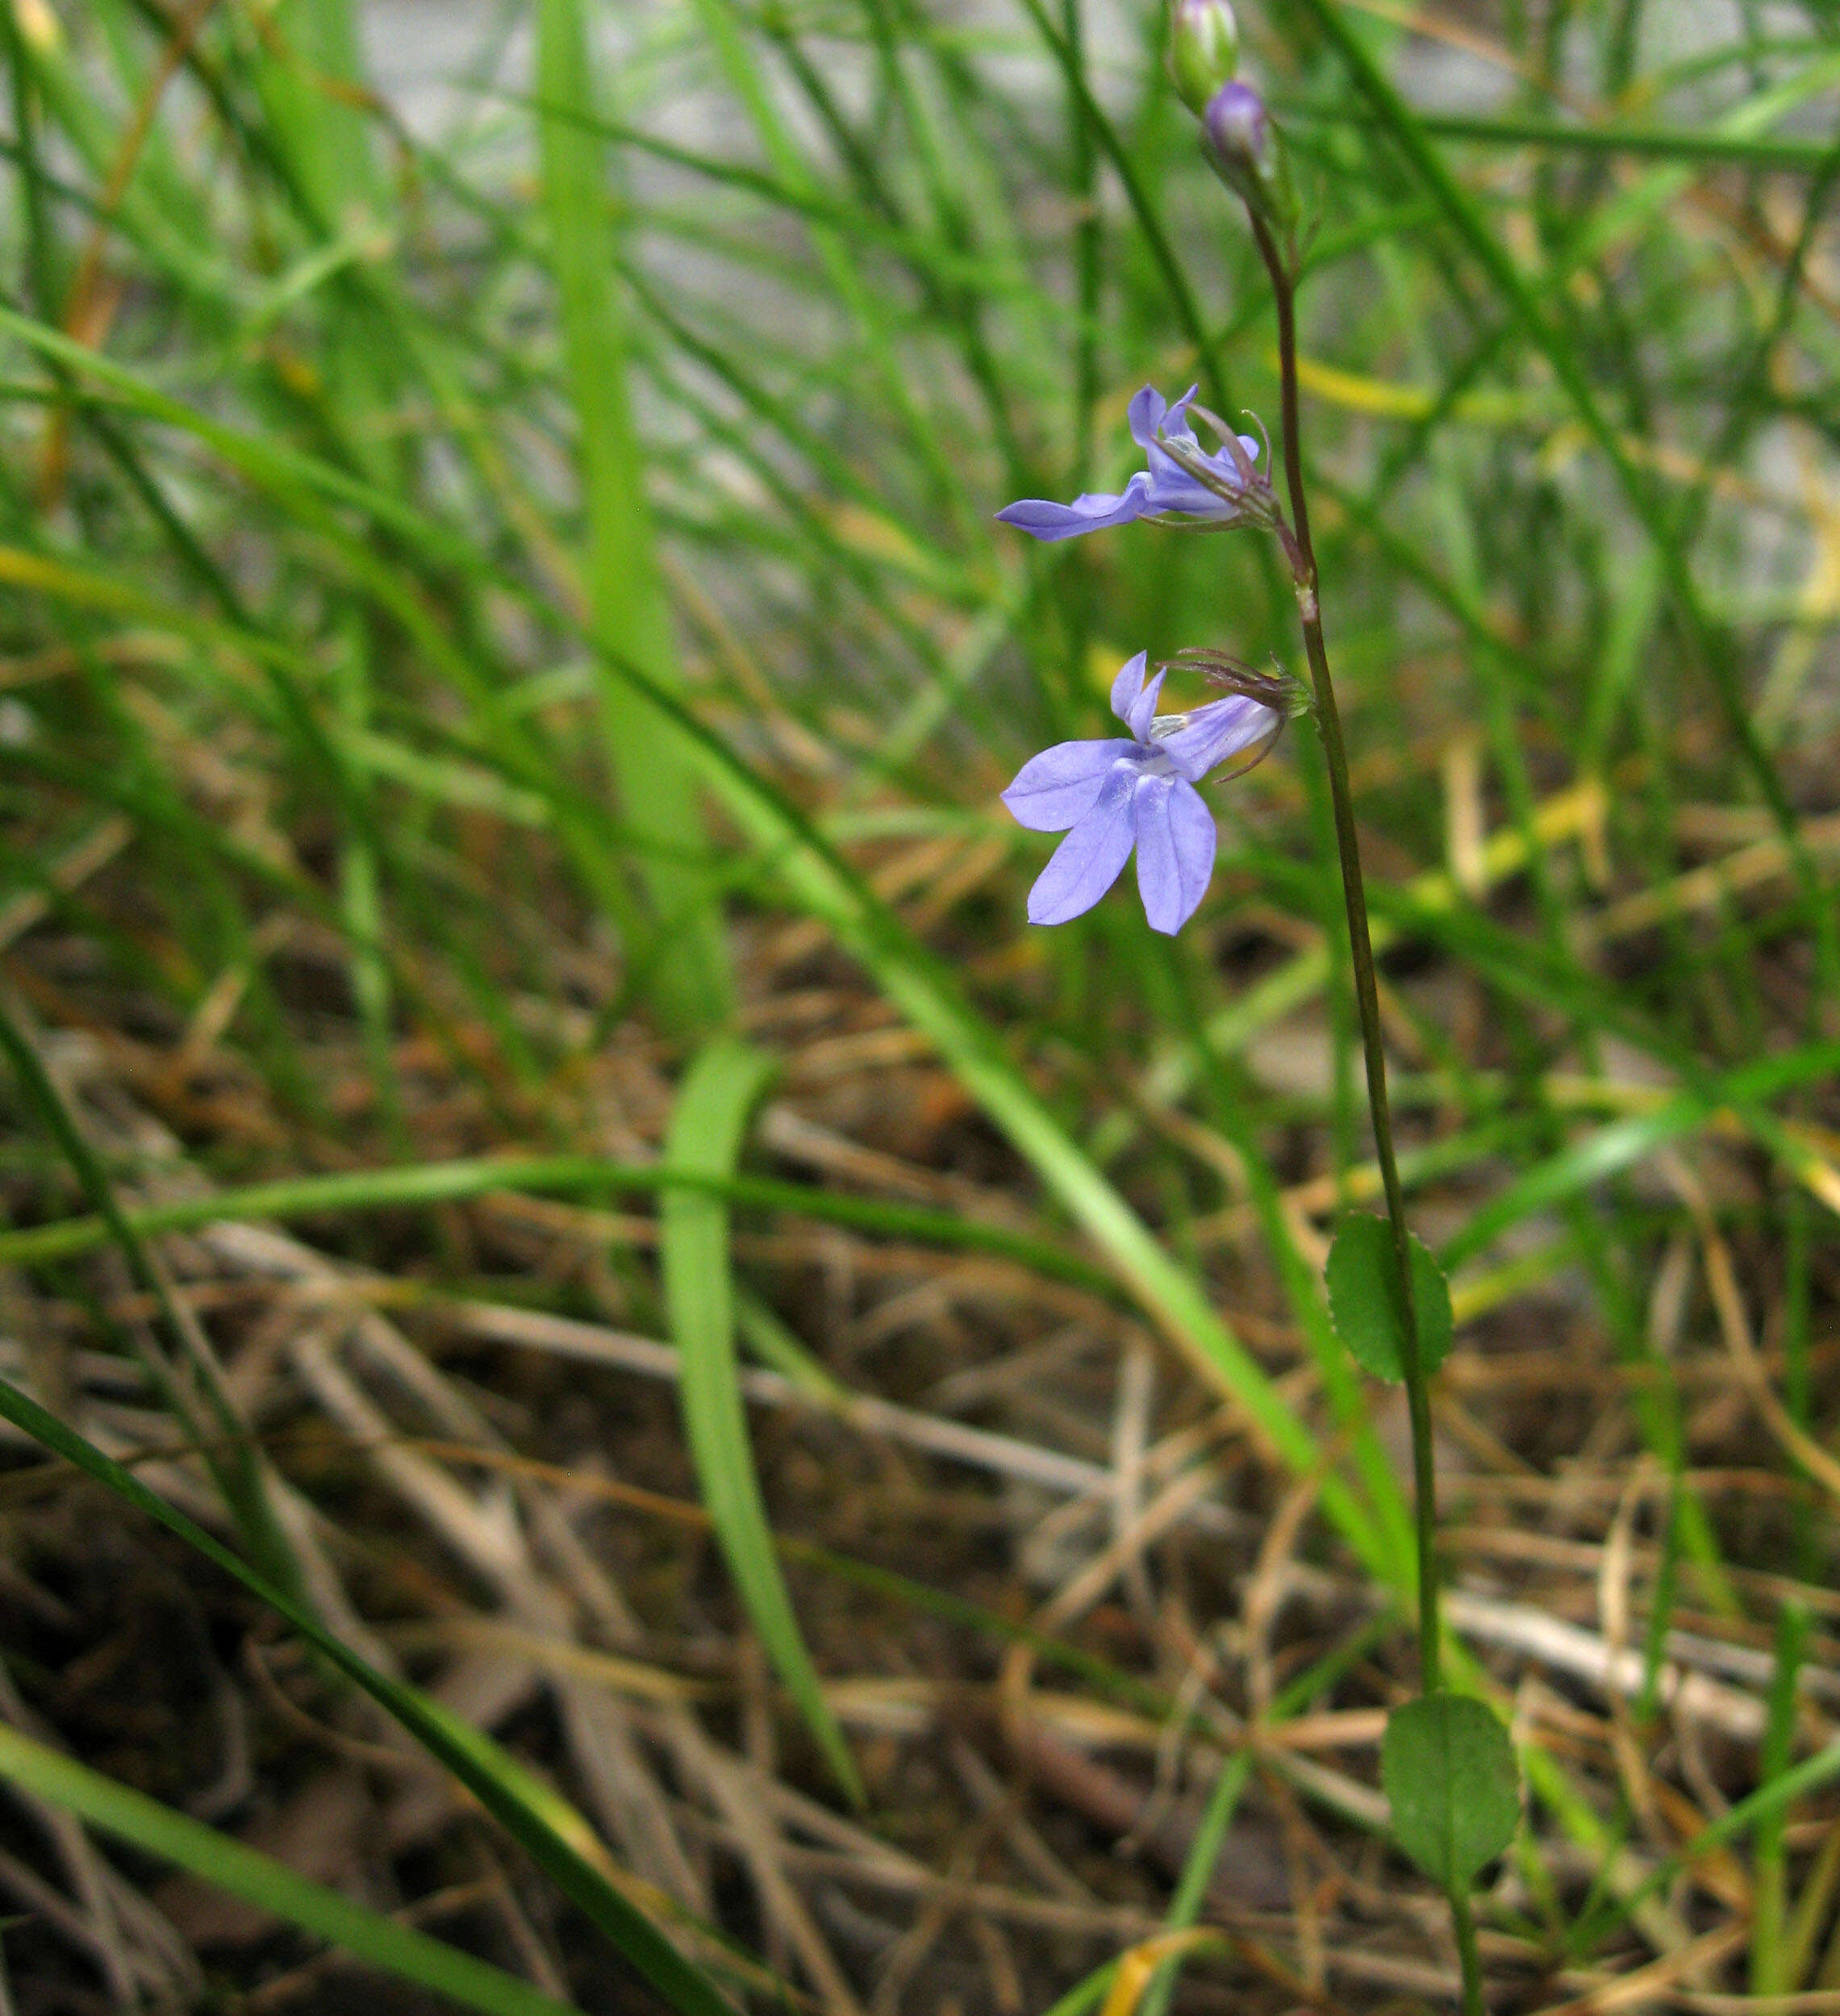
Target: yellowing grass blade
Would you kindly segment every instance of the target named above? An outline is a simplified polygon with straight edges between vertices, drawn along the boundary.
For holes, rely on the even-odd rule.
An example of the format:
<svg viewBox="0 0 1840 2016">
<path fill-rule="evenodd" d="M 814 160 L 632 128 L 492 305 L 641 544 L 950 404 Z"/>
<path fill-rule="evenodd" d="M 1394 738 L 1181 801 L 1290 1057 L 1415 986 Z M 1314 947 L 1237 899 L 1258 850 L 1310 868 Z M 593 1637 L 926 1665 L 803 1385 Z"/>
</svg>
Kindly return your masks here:
<svg viewBox="0 0 1840 2016">
<path fill-rule="evenodd" d="M 1170 1959 L 1205 1947 L 1223 1949 L 1226 1945 L 1220 1935 L 1204 1927 L 1158 1935 L 1127 1951 L 1119 1960 L 1117 1969 L 1101 2010 L 1101 2016 L 1134 2016 L 1159 1968 Z"/>
</svg>

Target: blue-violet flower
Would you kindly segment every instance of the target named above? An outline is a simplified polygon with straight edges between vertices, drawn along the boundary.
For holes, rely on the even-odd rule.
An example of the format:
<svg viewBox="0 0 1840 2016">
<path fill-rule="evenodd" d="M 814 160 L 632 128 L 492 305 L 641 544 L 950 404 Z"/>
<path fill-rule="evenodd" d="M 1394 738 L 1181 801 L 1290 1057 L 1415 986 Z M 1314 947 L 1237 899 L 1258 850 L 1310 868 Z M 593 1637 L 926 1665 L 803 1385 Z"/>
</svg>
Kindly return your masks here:
<svg viewBox="0 0 1840 2016">
<path fill-rule="evenodd" d="M 1140 891 L 1150 927 L 1164 934 L 1175 934 L 1198 908 L 1211 879 L 1218 838 L 1213 816 L 1194 786 L 1228 758 L 1250 752 L 1254 762 L 1281 729 L 1286 715 L 1245 693 L 1236 693 L 1185 713 L 1154 714 L 1164 671 L 1145 683 L 1146 654 L 1140 652 L 1121 668 L 1112 689 L 1111 707 L 1130 731 L 1129 738 L 1062 742 L 1030 759 L 1002 797 L 1014 816 L 1029 830 L 1066 833 L 1028 895 L 1028 918 L 1038 925 L 1061 924 L 1091 909 L 1114 883 L 1135 845 Z"/>
<path fill-rule="evenodd" d="M 1016 502 L 997 514 L 998 519 L 1046 542 L 1058 541 L 1145 518 L 1220 527 L 1270 522 L 1269 481 L 1255 469 L 1262 444 L 1251 436 L 1223 437 L 1223 446 L 1211 454 L 1202 450 L 1187 416 L 1196 386 L 1170 405 L 1154 387 L 1145 386 L 1131 399 L 1128 419 L 1133 439 L 1145 452 L 1148 468 L 1133 475 L 1122 494 L 1083 493 L 1070 505 L 1033 499 Z"/>
</svg>

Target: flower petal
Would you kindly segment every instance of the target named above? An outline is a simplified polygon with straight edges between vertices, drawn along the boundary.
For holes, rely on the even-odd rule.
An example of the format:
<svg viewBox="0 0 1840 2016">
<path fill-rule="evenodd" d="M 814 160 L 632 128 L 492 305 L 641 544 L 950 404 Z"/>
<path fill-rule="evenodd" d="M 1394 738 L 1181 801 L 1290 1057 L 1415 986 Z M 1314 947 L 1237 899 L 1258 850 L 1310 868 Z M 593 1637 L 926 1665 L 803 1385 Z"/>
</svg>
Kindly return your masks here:
<svg viewBox="0 0 1840 2016">
<path fill-rule="evenodd" d="M 1162 417 L 1159 431 L 1165 435 L 1193 441 L 1193 432 L 1187 416 L 1187 410 L 1199 389 L 1198 384 L 1193 384 L 1176 400 L 1169 406 Z"/>
<path fill-rule="evenodd" d="M 1143 668 L 1149 651 L 1139 651 L 1136 657 L 1128 657 L 1119 669 L 1119 678 L 1112 680 L 1112 712 L 1126 727 L 1131 726 L 1131 707 L 1143 688 Z"/>
<path fill-rule="evenodd" d="M 1129 725 L 1132 707 L 1141 691 L 1148 653 L 1141 650 L 1124 665 L 1115 678 L 1110 694 L 1110 707 L 1116 716 Z"/>
<path fill-rule="evenodd" d="M 1158 390 L 1147 384 L 1134 394 L 1128 408 L 1128 421 L 1132 436 L 1140 447 L 1149 449 L 1163 421 L 1168 407 Z"/>
<path fill-rule="evenodd" d="M 1064 838 L 1030 891 L 1027 910 L 1031 924 L 1055 925 L 1083 913 L 1099 900 L 1116 880 L 1130 853 L 1133 838 L 1133 799 L 1139 769 L 1136 764 L 1120 762 L 1108 774 L 1098 799 L 1090 811 Z"/>
<path fill-rule="evenodd" d="M 1116 494 L 1084 493 L 1068 505 L 1045 500 L 1024 499 L 1012 504 L 996 514 L 998 520 L 1049 543 L 1135 520 L 1147 509 L 1150 479 L 1145 472 L 1133 474 L 1124 492 Z"/>
<path fill-rule="evenodd" d="M 1140 744 L 1147 741 L 1150 724 L 1154 716 L 1157 701 L 1166 674 L 1160 670 L 1132 703 L 1124 718 L 1134 737 Z"/>
<path fill-rule="evenodd" d="M 1212 815 L 1192 786 L 1177 776 L 1141 778 L 1134 794 L 1133 809 L 1137 852 L 1137 880 L 1148 922 L 1157 932 L 1172 936 L 1190 919 L 1205 894 L 1212 874 L 1218 834 Z"/>
<path fill-rule="evenodd" d="M 1223 497 L 1207 487 L 1177 464 L 1158 447 L 1150 451 L 1145 509 L 1152 512 L 1211 520 L 1232 520 L 1241 515 L 1242 507 L 1237 497 Z M 1237 492 L 1244 489 L 1231 469 L 1222 473 L 1230 487 Z"/>
<path fill-rule="evenodd" d="M 1251 436 L 1238 436 L 1236 441 L 1244 457 L 1244 464 L 1225 446 L 1201 457 L 1205 465 L 1235 488 L 1243 490 L 1246 487 L 1249 474 L 1255 473 L 1262 444 Z"/>
<path fill-rule="evenodd" d="M 1062 832 L 1076 824 L 1092 808 L 1114 763 L 1137 753 L 1136 743 L 1122 737 L 1107 740 L 1067 741 L 1054 746 L 1029 760 L 1001 797 L 1018 824 L 1032 831 Z"/>
<path fill-rule="evenodd" d="M 1203 705 L 1189 714 L 1184 726 L 1157 741 L 1155 745 L 1185 779 L 1195 783 L 1226 760 L 1275 737 L 1283 723 L 1279 712 L 1245 695 L 1233 695 Z"/>
</svg>

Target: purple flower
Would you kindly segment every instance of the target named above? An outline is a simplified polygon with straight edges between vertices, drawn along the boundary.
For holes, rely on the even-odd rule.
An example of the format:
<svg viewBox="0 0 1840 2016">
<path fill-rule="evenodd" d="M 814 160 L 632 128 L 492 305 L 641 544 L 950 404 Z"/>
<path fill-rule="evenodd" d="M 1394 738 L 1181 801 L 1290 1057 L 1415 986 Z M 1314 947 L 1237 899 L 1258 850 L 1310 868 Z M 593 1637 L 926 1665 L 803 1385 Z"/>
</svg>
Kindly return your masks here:
<svg viewBox="0 0 1840 2016">
<path fill-rule="evenodd" d="M 1229 757 L 1268 746 L 1284 722 L 1283 712 L 1238 692 L 1183 714 L 1154 715 L 1164 671 L 1145 684 L 1146 656 L 1141 651 L 1123 666 L 1111 691 L 1112 709 L 1131 731 L 1129 738 L 1063 742 L 1030 759 L 1002 797 L 1018 823 L 1032 830 L 1066 833 L 1029 894 L 1028 918 L 1038 925 L 1061 924 L 1089 910 L 1109 889 L 1136 846 L 1139 889 L 1150 927 L 1164 934 L 1176 933 L 1198 907 L 1212 878 L 1217 837 L 1213 816 L 1194 786 Z"/>
<path fill-rule="evenodd" d="M 997 514 L 999 519 L 1044 541 L 1054 541 L 1146 517 L 1225 527 L 1245 522 L 1266 524 L 1270 483 L 1254 471 L 1261 443 L 1242 435 L 1210 455 L 1203 451 L 1186 417 L 1195 386 L 1170 406 L 1154 387 L 1145 386 L 1131 400 L 1128 415 L 1133 438 L 1145 451 L 1148 468 L 1133 475 L 1122 494 L 1083 494 L 1069 506 L 1043 500 L 1020 500 Z"/>
</svg>

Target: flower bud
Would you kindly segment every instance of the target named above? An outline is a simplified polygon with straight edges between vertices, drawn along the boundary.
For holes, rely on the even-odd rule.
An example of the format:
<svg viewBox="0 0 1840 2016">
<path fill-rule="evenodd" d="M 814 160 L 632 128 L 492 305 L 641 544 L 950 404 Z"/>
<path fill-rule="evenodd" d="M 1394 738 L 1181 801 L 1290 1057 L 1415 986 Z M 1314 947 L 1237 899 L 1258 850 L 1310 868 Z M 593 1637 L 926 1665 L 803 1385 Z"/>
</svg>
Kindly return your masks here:
<svg viewBox="0 0 1840 2016">
<path fill-rule="evenodd" d="M 1169 65 L 1179 95 L 1197 118 L 1203 117 L 1210 100 L 1236 73 L 1238 49 L 1237 25 L 1228 0 L 1171 0 Z"/>
<path fill-rule="evenodd" d="M 1289 247 L 1296 226 L 1296 207 L 1282 140 L 1257 90 L 1243 81 L 1230 79 L 1211 96 L 1203 115 L 1203 149 L 1217 173 L 1283 244 Z"/>
<path fill-rule="evenodd" d="M 1202 113 L 1208 141 L 1222 166 L 1262 180 L 1272 152 L 1271 123 L 1261 96 L 1250 84 L 1229 79 L 1210 95 Z"/>
</svg>

